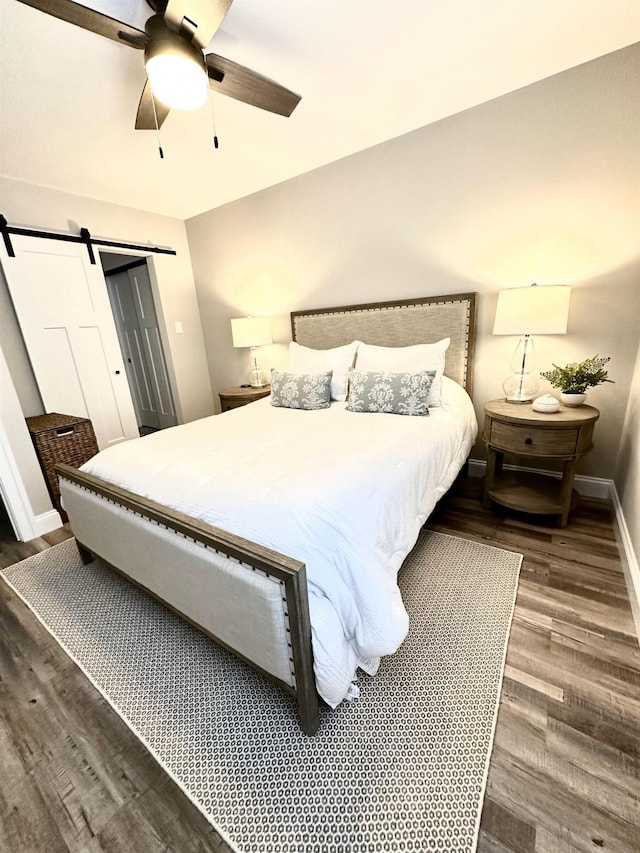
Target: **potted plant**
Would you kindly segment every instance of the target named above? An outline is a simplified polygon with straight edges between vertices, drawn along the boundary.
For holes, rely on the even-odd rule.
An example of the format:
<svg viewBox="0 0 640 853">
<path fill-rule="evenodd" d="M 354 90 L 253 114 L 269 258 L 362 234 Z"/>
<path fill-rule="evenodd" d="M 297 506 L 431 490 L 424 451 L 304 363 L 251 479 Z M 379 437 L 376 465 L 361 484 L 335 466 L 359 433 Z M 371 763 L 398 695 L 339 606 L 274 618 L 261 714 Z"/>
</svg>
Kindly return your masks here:
<svg viewBox="0 0 640 853">
<path fill-rule="evenodd" d="M 549 381 L 552 386 L 561 390 L 561 399 L 564 404 L 570 406 L 577 406 L 583 404 L 586 398 L 586 392 L 589 387 L 594 387 L 605 382 L 614 382 L 608 378 L 608 373 L 604 366 L 610 361 L 610 357 L 601 357 L 596 355 L 581 362 L 570 363 L 562 367 L 554 364 L 552 369 L 542 372 L 541 376 Z"/>
</svg>

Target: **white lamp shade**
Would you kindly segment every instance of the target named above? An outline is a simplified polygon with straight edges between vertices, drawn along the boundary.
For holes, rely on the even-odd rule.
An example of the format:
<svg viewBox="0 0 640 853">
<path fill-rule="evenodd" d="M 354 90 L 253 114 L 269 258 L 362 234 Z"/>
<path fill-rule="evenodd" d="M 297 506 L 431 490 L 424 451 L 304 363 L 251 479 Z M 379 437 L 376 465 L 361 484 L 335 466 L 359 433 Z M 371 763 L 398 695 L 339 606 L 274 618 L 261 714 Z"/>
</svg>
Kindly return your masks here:
<svg viewBox="0 0 640 853">
<path fill-rule="evenodd" d="M 268 345 L 272 343 L 271 327 L 269 318 L 261 317 L 246 317 L 231 320 L 233 343 L 233 347 L 248 347 Z"/>
<path fill-rule="evenodd" d="M 571 290 L 570 286 L 533 286 L 508 289 L 499 292 L 493 334 L 505 335 L 566 334 Z"/>
</svg>

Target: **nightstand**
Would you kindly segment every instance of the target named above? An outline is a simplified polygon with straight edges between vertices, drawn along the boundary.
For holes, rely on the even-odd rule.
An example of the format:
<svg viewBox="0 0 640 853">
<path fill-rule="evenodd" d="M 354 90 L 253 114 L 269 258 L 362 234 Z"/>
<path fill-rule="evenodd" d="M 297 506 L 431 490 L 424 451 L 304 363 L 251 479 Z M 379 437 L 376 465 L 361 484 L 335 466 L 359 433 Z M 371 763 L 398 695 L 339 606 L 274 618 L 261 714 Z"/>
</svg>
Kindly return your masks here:
<svg viewBox="0 0 640 853">
<path fill-rule="evenodd" d="M 243 406 L 269 395 L 271 391 L 270 385 L 258 388 L 241 386 L 222 389 L 219 393 L 220 404 L 222 412 Z"/>
<path fill-rule="evenodd" d="M 493 502 L 514 510 L 535 514 L 556 515 L 560 526 L 566 526 L 570 510 L 576 505 L 578 497 L 573 488 L 573 480 L 577 461 L 591 449 L 594 426 L 599 416 L 598 409 L 585 405 L 571 408 L 562 406 L 558 412 L 549 415 L 534 411 L 531 404 L 513 404 L 501 399 L 485 404 L 484 437 L 488 452 L 487 467 L 483 491 L 483 506 L 488 509 Z M 524 459 L 560 460 L 564 463 L 560 479 L 550 475 L 521 471 L 503 472 L 504 453 L 509 453 Z"/>
</svg>

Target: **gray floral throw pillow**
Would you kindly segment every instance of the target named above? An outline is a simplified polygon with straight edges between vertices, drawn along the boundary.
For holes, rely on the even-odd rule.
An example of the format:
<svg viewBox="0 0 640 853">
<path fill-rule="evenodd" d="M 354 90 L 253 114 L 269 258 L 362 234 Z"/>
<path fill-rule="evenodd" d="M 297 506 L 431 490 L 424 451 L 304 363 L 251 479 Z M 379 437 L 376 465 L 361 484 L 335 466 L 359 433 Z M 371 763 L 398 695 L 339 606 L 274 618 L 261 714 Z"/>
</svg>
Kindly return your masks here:
<svg viewBox="0 0 640 853">
<path fill-rule="evenodd" d="M 315 374 L 295 374 L 282 372 L 272 369 L 271 374 L 271 402 L 273 406 L 297 409 L 312 410 L 330 407 L 330 396 L 332 371 Z"/>
<path fill-rule="evenodd" d="M 351 369 L 349 375 L 349 394 L 346 409 L 355 412 L 378 412 L 418 416 L 430 415 L 427 402 L 430 389 L 436 372 L 431 370 L 414 373 L 396 373 L 368 372 Z"/>
</svg>

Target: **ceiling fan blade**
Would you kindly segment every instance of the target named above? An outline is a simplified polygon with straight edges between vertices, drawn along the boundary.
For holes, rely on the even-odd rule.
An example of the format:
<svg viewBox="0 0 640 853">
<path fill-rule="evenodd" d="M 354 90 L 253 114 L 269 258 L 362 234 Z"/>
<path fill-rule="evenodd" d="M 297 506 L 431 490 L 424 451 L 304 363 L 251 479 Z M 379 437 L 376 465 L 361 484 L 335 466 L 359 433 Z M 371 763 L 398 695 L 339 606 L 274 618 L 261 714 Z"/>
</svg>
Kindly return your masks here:
<svg viewBox="0 0 640 853">
<path fill-rule="evenodd" d="M 212 89 L 223 94 L 251 105 L 286 117 L 290 116 L 301 99 L 301 96 L 250 69 L 224 57 L 212 53 L 205 56 L 209 78 L 209 84 Z"/>
<path fill-rule="evenodd" d="M 57 18 L 98 34 L 133 47 L 142 49 L 148 41 L 147 35 L 142 31 L 70 0 L 19 0 L 17 1 Z"/>
<path fill-rule="evenodd" d="M 140 100 L 136 117 L 135 129 L 150 130 L 156 130 L 156 116 L 157 118 L 157 128 L 160 128 L 171 110 L 166 105 L 156 99 L 155 102 L 155 115 L 154 112 L 154 101 L 149 80 L 147 80 L 143 89 Z"/>
<path fill-rule="evenodd" d="M 182 32 L 195 45 L 202 49 L 206 47 L 219 27 L 233 0 L 167 0 L 166 8 L 162 14 L 166 24 L 171 29 L 177 32 Z"/>
</svg>

